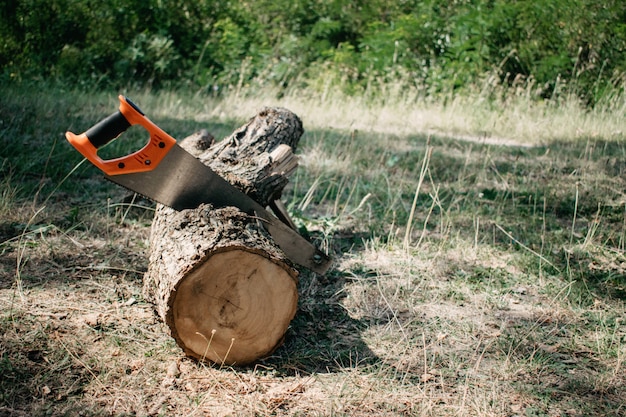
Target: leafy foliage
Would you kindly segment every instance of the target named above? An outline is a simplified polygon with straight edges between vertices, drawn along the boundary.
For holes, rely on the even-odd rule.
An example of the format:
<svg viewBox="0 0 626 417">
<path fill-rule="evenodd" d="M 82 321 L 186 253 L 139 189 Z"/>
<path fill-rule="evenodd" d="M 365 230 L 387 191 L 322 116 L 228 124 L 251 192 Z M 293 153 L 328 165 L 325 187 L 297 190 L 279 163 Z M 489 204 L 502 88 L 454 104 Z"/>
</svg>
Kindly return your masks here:
<svg viewBox="0 0 626 417">
<path fill-rule="evenodd" d="M 383 83 L 393 81 L 424 89 L 428 93 L 445 92 L 479 85 L 488 79 L 507 86 L 529 83 L 536 85 L 541 96 L 552 97 L 564 87 L 593 104 L 605 94 L 607 88 L 623 87 L 626 69 L 626 3 L 619 0 L 550 0 L 516 1 L 494 0 L 458 0 L 451 2 L 406 0 L 397 2 L 382 1 L 256 0 L 238 2 L 163 0 L 25 0 L 5 1 L 0 2 L 0 62 L 5 77 L 12 79 L 47 77 L 93 86 L 95 82 L 114 85 L 141 84 L 153 86 L 180 85 L 214 89 L 255 81 L 285 87 L 297 81 L 312 83 L 321 79 L 337 79 L 348 92 L 367 88 L 374 79 Z"/>
</svg>

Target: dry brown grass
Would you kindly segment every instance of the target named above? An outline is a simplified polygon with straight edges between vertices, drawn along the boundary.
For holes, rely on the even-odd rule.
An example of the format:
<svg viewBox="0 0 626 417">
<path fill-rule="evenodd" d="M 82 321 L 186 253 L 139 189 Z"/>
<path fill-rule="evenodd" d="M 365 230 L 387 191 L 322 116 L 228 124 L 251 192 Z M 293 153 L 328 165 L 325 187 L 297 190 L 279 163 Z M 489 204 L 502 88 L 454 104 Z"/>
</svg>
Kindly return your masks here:
<svg viewBox="0 0 626 417">
<path fill-rule="evenodd" d="M 626 238 L 623 137 L 583 135 L 586 141 L 555 141 L 552 132 L 526 147 L 498 146 L 406 132 L 446 128 L 451 113 L 441 113 L 439 126 L 428 126 L 436 117 L 411 113 L 408 120 L 390 107 L 364 109 L 357 101 L 347 113 L 344 103 L 298 104 L 293 96 L 280 103 L 290 106 L 310 127 L 301 149 L 303 164 L 285 198 L 298 222 L 332 250 L 337 263 L 327 277 L 301 275 L 299 308 L 283 346 L 271 356 L 248 368 L 232 368 L 194 362 L 182 354 L 141 294 L 152 211 L 149 204 L 132 208 L 124 203 L 125 191 L 101 183 L 94 171 L 77 170 L 63 187 L 55 188 L 76 162 L 68 151 L 69 164 L 46 148 L 42 159 L 51 158 L 48 171 L 29 175 L 16 169 L 5 186 L 22 191 L 8 194 L 0 219 L 0 415 L 87 415 L 248 416 L 277 415 L 554 416 L 623 415 L 626 392 L 625 252 Z M 219 136 L 234 128 L 208 109 L 201 114 L 196 99 L 166 95 L 133 97 L 147 112 L 162 115 L 165 128 L 182 133 L 206 125 Z M 251 116 L 259 103 L 253 100 L 246 105 L 234 98 L 220 107 L 225 114 Z M 16 111 L 14 135 L 25 134 L 27 120 L 20 121 Z M 413 200 L 417 206 L 408 239 L 405 232 Z M 62 131 L 69 120 L 63 118 L 63 126 L 49 125 L 46 129 Z M 415 199 L 421 166 L 426 174 Z M 458 133 L 477 135 L 471 128 L 457 128 Z M 95 104 L 91 112 L 110 112 Z M 362 124 L 357 132 L 348 116 Z M 55 186 L 40 187 L 42 177 Z M 432 159 L 422 164 L 428 148 Z M 57 162 L 59 174 L 49 173 Z"/>
</svg>

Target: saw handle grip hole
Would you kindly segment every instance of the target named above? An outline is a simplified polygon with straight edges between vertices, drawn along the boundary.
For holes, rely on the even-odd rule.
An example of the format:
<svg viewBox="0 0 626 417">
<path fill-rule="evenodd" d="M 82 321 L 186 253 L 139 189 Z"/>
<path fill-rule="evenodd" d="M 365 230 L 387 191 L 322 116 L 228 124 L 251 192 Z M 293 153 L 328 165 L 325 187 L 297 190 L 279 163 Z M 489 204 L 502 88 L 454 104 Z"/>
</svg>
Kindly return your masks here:
<svg viewBox="0 0 626 417">
<path fill-rule="evenodd" d="M 150 140 L 150 134 L 142 125 L 135 124 L 126 129 L 122 136 L 117 140 L 113 140 L 98 149 L 98 156 L 104 160 L 118 159 L 141 150 Z"/>
</svg>

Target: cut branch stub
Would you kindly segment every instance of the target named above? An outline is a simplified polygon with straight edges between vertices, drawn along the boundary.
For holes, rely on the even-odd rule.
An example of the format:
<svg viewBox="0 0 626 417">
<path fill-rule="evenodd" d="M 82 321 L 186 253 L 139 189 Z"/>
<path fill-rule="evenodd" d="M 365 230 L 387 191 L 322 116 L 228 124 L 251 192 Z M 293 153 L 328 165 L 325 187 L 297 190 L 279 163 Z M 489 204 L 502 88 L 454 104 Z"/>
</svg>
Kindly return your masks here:
<svg viewBox="0 0 626 417">
<path fill-rule="evenodd" d="M 288 175 L 292 173 L 297 165 L 297 159 L 294 154 L 300 138 L 304 132 L 301 121 L 294 113 L 282 108 L 265 108 L 254 117 L 228 137 L 198 155 L 198 159 L 209 166 L 226 179 L 264 206 L 273 200 L 279 198 L 283 189 L 288 183 Z M 273 169 L 277 161 L 287 161 L 290 168 L 281 173 L 279 169 Z"/>
</svg>

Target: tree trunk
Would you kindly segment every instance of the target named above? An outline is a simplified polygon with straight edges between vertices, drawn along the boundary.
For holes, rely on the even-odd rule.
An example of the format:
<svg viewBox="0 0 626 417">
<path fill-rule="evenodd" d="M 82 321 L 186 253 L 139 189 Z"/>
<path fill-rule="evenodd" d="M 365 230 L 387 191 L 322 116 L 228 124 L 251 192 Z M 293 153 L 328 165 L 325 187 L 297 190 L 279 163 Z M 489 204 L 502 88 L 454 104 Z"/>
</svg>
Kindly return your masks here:
<svg viewBox="0 0 626 417">
<path fill-rule="evenodd" d="M 169 327 L 177 343 L 189 356 L 222 364 L 243 365 L 268 355 L 280 345 L 297 308 L 297 271 L 268 235 L 258 220 L 234 207 L 214 208 L 208 203 L 197 208 L 178 212 L 158 204 L 152 227 L 148 270 L 144 278 L 144 294 L 147 300 L 153 302 L 159 315 Z M 227 138 L 215 145 L 205 131 L 181 141 L 183 147 L 234 185 L 265 206 L 279 197 L 297 163 L 293 152 L 303 132 L 302 125 L 297 116 L 285 109 L 269 108 L 262 111 Z"/>
</svg>

